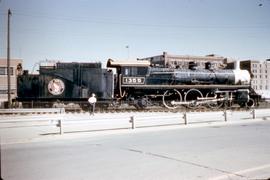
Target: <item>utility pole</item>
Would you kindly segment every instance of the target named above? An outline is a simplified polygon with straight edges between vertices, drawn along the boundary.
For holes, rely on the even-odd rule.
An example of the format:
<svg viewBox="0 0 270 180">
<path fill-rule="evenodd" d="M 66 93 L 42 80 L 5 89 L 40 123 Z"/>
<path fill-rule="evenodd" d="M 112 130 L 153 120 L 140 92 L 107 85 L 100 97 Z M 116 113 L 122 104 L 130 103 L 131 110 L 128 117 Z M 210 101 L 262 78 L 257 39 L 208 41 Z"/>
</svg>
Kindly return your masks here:
<svg viewBox="0 0 270 180">
<path fill-rule="evenodd" d="M 7 32 L 7 76 L 8 92 L 8 108 L 11 108 L 11 86 L 10 73 L 11 75 L 10 70 L 10 17 L 12 14 L 10 9 L 8 9 L 8 17 Z"/>
<path fill-rule="evenodd" d="M 0 180 L 3 180 L 2 175 L 2 167 L 1 154 L 2 153 L 1 150 L 1 136 L 0 139 Z"/>
</svg>

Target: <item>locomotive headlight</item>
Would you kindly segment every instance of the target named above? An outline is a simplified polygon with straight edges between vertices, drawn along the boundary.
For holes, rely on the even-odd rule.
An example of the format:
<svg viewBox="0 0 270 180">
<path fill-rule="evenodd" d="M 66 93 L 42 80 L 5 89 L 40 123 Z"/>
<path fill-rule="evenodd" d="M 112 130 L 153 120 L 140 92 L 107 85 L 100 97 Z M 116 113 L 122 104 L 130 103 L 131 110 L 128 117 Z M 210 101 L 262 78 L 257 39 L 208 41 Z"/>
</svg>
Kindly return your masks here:
<svg viewBox="0 0 270 180">
<path fill-rule="evenodd" d="M 233 70 L 235 77 L 235 84 L 249 84 L 250 82 L 250 78 L 251 80 L 250 75 L 250 74 L 247 70 L 243 70 L 238 69 L 234 70 Z"/>
</svg>

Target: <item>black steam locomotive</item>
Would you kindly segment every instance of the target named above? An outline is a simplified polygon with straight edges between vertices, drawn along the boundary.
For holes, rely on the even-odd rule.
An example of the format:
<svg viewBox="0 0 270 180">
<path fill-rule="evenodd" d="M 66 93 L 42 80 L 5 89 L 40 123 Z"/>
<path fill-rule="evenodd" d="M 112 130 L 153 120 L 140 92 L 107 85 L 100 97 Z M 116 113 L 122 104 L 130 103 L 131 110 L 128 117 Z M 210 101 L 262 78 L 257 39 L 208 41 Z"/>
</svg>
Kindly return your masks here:
<svg viewBox="0 0 270 180">
<path fill-rule="evenodd" d="M 81 105 L 87 105 L 87 99 L 91 93 L 95 93 L 98 99 L 98 103 L 108 106 L 120 103 L 115 102 L 125 102 L 140 109 L 155 105 L 163 105 L 168 108 L 175 108 L 179 106 L 186 106 L 193 108 L 203 105 L 206 105 L 211 108 L 215 108 L 235 103 L 241 106 L 253 106 L 254 102 L 252 98 L 250 86 L 250 75 L 248 71 L 237 68 L 233 70 L 225 69 L 216 70 L 212 69 L 210 63 L 206 63 L 206 69 L 197 69 L 195 65 L 191 63 L 189 69 L 164 68 L 156 67 L 152 67 L 148 61 L 124 62 L 109 59 L 107 63 L 107 69 L 102 68 L 100 63 L 57 63 L 52 66 L 40 66 L 39 75 L 34 75 L 26 73 L 19 76 L 17 82 L 18 96 L 17 100 L 26 104 L 30 102 L 37 104 L 46 102 L 47 107 L 60 103 L 75 102 Z"/>
<path fill-rule="evenodd" d="M 163 105 L 168 108 L 175 108 L 180 105 L 184 105 L 193 108 L 202 105 L 206 105 L 211 108 L 216 108 L 224 105 L 232 105 L 232 103 L 236 103 L 242 106 L 253 106 L 254 102 L 250 95 L 250 73 L 246 70 L 240 70 L 239 66 L 235 69 L 228 69 L 216 70 L 212 69 L 210 63 L 206 63 L 206 69 L 197 69 L 194 63 L 190 63 L 189 69 L 162 68 L 156 67 L 151 67 L 150 63 L 145 61 L 135 62 L 137 63 L 123 62 L 115 62 L 112 60 L 108 60 L 107 67 L 117 68 L 117 76 L 115 84 L 115 95 L 120 98 L 127 100 L 137 107 L 140 108 L 144 108 L 153 102 L 162 102 Z"/>
</svg>

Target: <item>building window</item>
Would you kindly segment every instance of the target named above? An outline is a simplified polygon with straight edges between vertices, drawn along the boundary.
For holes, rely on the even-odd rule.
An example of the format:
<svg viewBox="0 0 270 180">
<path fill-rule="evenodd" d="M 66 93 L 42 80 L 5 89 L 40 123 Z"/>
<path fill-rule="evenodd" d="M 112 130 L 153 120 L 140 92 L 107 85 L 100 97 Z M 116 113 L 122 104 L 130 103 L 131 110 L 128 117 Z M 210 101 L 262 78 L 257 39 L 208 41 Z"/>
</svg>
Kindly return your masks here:
<svg viewBox="0 0 270 180">
<path fill-rule="evenodd" d="M 7 67 L 0 67 L 0 75 L 7 75 L 8 74 L 7 69 Z M 13 75 L 14 74 L 13 69 L 13 67 L 10 67 L 10 75 Z"/>
<path fill-rule="evenodd" d="M 7 68 L 3 67 L 0 67 L 0 75 L 5 75 L 5 69 Z"/>
</svg>

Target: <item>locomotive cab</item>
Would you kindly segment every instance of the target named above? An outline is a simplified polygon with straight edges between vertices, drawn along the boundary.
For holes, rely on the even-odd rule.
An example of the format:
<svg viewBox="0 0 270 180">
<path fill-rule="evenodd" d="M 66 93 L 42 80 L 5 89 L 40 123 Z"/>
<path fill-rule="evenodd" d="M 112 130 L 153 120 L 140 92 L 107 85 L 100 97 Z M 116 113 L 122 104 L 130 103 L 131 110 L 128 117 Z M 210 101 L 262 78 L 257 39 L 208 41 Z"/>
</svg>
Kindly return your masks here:
<svg viewBox="0 0 270 180">
<path fill-rule="evenodd" d="M 146 104 L 143 97 L 144 96 L 144 92 L 137 89 L 135 88 L 139 87 L 144 86 L 146 82 L 146 78 L 149 74 L 149 72 L 150 62 L 146 61 L 114 61 L 110 58 L 107 63 L 107 68 L 116 68 L 116 72 L 115 91 L 115 97 L 127 100 L 137 107 L 142 107 L 146 105 Z"/>
<path fill-rule="evenodd" d="M 107 63 L 107 67 L 110 68 L 116 68 L 116 74 L 118 82 L 117 81 L 116 87 L 120 92 L 123 85 L 141 85 L 145 83 L 145 78 L 149 72 L 148 73 L 149 70 L 150 62 L 146 61 L 134 61 L 136 62 L 128 61 L 119 61 L 115 62 L 111 59 L 109 59 Z"/>
</svg>

